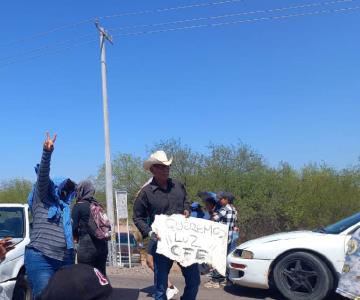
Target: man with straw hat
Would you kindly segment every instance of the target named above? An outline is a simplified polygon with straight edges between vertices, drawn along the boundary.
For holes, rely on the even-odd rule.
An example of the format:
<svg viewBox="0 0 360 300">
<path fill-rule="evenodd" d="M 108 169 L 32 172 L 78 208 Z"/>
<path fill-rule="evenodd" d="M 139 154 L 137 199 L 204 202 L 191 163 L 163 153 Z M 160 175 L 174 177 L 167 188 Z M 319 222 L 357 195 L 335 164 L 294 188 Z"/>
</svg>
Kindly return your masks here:
<svg viewBox="0 0 360 300">
<path fill-rule="evenodd" d="M 155 219 L 155 215 L 161 215 L 184 214 L 187 218 L 190 213 L 190 204 L 187 198 L 185 187 L 179 182 L 169 177 L 170 169 L 172 162 L 172 158 L 168 159 L 166 153 L 161 150 L 152 154 L 143 164 L 144 169 L 150 171 L 153 176 L 151 182 L 143 187 L 137 196 L 134 203 L 133 218 L 135 224 L 144 237 L 150 237 L 150 241 L 151 253 L 154 258 L 154 277 L 155 293 L 154 298 L 157 300 L 167 300 L 166 293 L 168 285 L 168 275 L 173 264 L 172 260 L 163 255 L 156 253 L 157 242 L 161 237 L 151 231 L 151 225 Z M 185 300 L 195 300 L 200 283 L 200 276 L 197 263 L 187 267 L 180 266 L 186 283 L 183 295 L 180 299 Z"/>
</svg>

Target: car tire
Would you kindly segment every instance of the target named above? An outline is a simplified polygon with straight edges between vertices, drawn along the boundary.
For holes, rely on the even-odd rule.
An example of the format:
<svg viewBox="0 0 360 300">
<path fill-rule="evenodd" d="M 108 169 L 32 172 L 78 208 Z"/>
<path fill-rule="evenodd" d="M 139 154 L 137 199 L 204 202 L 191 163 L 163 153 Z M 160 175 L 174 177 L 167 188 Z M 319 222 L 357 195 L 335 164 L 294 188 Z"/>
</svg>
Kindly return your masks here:
<svg viewBox="0 0 360 300">
<path fill-rule="evenodd" d="M 273 276 L 276 287 L 285 298 L 292 300 L 323 300 L 331 291 L 333 289 L 334 281 L 332 274 L 326 264 L 318 257 L 312 254 L 305 252 L 295 252 L 287 255 L 280 259 L 276 264 L 273 270 Z"/>
<path fill-rule="evenodd" d="M 24 272 L 20 272 L 17 278 L 17 280 L 15 286 L 13 295 L 12 300 L 30 300 L 32 299 L 32 295 L 30 286 L 28 280 L 27 282 L 27 277 L 25 273 Z"/>
</svg>

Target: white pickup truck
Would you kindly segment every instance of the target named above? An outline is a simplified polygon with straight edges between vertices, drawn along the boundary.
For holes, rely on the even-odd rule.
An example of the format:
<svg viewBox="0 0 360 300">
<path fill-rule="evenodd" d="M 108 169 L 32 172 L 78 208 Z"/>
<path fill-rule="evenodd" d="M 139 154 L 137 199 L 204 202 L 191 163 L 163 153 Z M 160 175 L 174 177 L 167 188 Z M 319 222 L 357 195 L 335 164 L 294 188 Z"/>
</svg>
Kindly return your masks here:
<svg viewBox="0 0 360 300">
<path fill-rule="evenodd" d="M 15 248 L 7 253 L 5 259 L 0 264 L 0 300 L 31 300 L 31 292 L 26 279 L 24 263 L 24 258 L 25 246 L 30 242 L 29 232 L 30 230 L 28 204 L 0 204 L 0 239 L 7 237 L 11 237 L 15 245 Z"/>
</svg>

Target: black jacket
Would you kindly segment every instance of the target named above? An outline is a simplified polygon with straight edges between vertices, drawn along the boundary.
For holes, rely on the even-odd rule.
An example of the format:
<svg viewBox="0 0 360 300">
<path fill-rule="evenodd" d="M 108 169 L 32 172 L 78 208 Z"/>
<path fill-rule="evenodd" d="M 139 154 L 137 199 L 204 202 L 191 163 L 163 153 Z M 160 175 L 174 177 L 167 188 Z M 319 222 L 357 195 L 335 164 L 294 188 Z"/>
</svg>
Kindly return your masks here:
<svg viewBox="0 0 360 300">
<path fill-rule="evenodd" d="M 167 215 L 178 214 L 183 214 L 184 210 L 188 210 L 190 213 L 190 204 L 187 198 L 185 187 L 178 181 L 171 179 L 168 180 L 168 186 L 166 191 L 159 187 L 154 180 L 142 188 L 134 202 L 133 217 L 134 223 L 145 238 L 146 238 L 151 230 L 151 225 L 155 219 L 155 215 L 159 215 L 163 214 Z"/>
<path fill-rule="evenodd" d="M 90 216 L 90 201 L 84 200 L 84 201 L 76 203 L 73 208 L 72 213 L 72 224 L 73 236 L 79 240 L 79 249 L 83 249 L 94 250 L 107 253 L 107 241 L 99 240 L 89 234 L 88 229 L 88 224 Z"/>
</svg>

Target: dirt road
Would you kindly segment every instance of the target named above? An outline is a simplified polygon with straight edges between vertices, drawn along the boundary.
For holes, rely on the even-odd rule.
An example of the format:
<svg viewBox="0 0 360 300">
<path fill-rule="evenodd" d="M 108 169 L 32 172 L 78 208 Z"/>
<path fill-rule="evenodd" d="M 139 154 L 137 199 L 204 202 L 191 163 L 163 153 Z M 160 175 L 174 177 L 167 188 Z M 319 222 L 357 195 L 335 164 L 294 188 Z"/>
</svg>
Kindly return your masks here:
<svg viewBox="0 0 360 300">
<path fill-rule="evenodd" d="M 116 271 L 109 272 L 109 276 L 112 286 L 118 290 L 118 293 L 123 297 L 120 299 L 133 300 L 149 300 L 154 299 L 150 296 L 153 290 L 153 275 L 149 269 L 145 267 L 141 268 L 123 269 Z M 285 300 L 280 294 L 274 291 L 255 289 L 246 288 L 234 285 L 223 288 L 215 289 L 207 289 L 202 286 L 209 279 L 202 275 L 202 283 L 198 295 L 197 300 L 208 300 L 212 299 L 217 300 L 257 300 L 261 299 L 272 300 Z M 180 299 L 180 297 L 184 287 L 184 280 L 182 276 L 176 272 L 172 272 L 169 279 L 177 286 L 180 291 L 180 293 L 172 299 Z M 333 294 L 328 300 L 341 300 L 346 299 Z"/>
<path fill-rule="evenodd" d="M 150 300 L 152 291 L 153 279 L 151 274 L 131 274 L 129 275 L 123 274 L 117 275 L 109 275 L 113 287 L 117 288 L 125 297 L 121 299 L 132 300 Z M 253 289 L 248 289 L 236 286 L 232 286 L 218 289 L 208 289 L 204 288 L 202 283 L 197 299 L 200 300 L 218 299 L 225 300 L 235 300 L 266 299 L 268 300 L 275 299 L 279 300 L 283 298 L 273 292 Z M 179 289 L 181 294 L 184 286 L 184 279 L 180 276 L 171 276 L 170 278 Z M 207 281 L 206 277 L 201 278 L 204 284 Z M 180 299 L 180 294 L 173 298 L 176 299 Z"/>
</svg>

